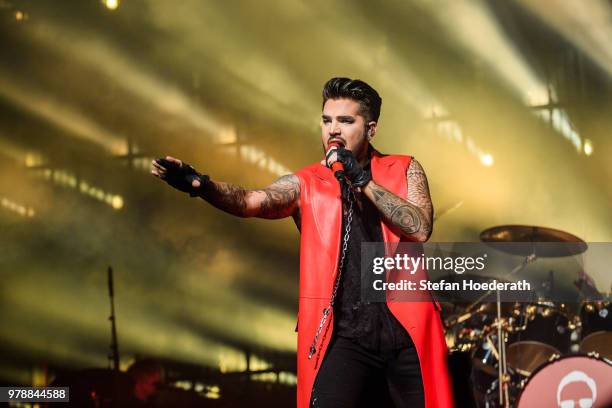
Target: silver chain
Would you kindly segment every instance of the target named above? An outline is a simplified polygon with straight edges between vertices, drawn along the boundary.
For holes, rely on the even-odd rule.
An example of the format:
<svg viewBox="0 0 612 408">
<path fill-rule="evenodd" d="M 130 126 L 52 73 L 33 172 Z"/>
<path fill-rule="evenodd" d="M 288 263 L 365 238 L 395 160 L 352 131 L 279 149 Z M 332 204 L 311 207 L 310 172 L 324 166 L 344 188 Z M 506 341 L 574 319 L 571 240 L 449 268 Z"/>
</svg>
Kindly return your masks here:
<svg viewBox="0 0 612 408">
<path fill-rule="evenodd" d="M 353 212 L 353 204 L 355 199 L 353 189 L 349 187 L 347 200 L 349 204 L 347 213 L 347 217 L 342 246 L 342 250 L 336 278 L 329 304 L 323 311 L 322 317 L 309 350 L 308 358 L 311 359 L 317 350 L 317 343 L 328 316 L 333 308 L 337 292 L 340 282 L 342 272 L 346 256 L 350 235 Z"/>
</svg>

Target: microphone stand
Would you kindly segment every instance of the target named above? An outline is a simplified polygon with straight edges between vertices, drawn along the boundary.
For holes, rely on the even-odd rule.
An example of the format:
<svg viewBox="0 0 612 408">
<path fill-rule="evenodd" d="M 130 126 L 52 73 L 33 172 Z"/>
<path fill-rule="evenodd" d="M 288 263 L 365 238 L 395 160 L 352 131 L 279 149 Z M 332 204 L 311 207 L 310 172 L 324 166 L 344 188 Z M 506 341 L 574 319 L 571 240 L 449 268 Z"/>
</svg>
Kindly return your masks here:
<svg viewBox="0 0 612 408">
<path fill-rule="evenodd" d="M 110 347 L 111 353 L 108 359 L 112 361 L 112 369 L 115 371 L 119 371 L 119 354 L 117 337 L 116 326 L 116 322 L 114 304 L 113 276 L 112 267 L 108 266 L 108 286 L 110 302 L 110 313 L 109 320 L 111 323 L 111 343 Z"/>
<path fill-rule="evenodd" d="M 508 383 L 507 365 L 505 345 L 505 332 L 502 328 L 501 305 L 501 298 L 499 289 L 495 289 L 496 295 L 496 306 L 497 312 L 495 324 L 497 325 L 497 332 L 498 354 L 499 354 L 498 363 L 499 405 L 505 407 L 509 407 Z M 526 267 L 530 263 L 534 262 L 537 258 L 535 248 L 533 248 L 532 253 L 525 258 L 522 263 L 516 266 L 508 273 L 503 276 L 504 278 L 512 276 Z M 492 294 L 494 290 L 490 289 L 482 295 L 475 301 L 466 307 L 466 313 L 458 318 L 464 319 L 470 316 L 477 305 L 481 304 L 486 298 Z"/>
</svg>

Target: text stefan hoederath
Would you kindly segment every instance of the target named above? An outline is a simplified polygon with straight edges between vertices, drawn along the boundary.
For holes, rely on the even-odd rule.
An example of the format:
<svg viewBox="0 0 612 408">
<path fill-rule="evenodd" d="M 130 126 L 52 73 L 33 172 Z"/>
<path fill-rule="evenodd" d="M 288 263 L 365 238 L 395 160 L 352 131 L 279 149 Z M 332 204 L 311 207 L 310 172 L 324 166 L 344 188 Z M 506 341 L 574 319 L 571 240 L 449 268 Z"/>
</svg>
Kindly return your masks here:
<svg viewBox="0 0 612 408">
<path fill-rule="evenodd" d="M 393 269 L 407 272 L 413 276 L 419 269 L 452 272 L 460 275 L 468 271 L 482 271 L 486 266 L 487 253 L 477 257 L 452 257 L 430 256 L 421 255 L 416 257 L 405 254 L 397 254 L 393 257 L 374 257 L 372 272 L 377 275 L 381 275 L 387 270 Z M 448 282 L 441 280 L 434 282 L 427 279 L 422 279 L 417 282 L 405 279 L 394 282 L 385 282 L 381 279 L 377 279 L 372 282 L 373 290 L 380 291 L 486 291 L 492 290 L 511 291 L 531 291 L 531 284 L 525 280 L 514 282 L 501 282 L 494 280 L 487 282 L 475 281 L 471 279 L 466 279 L 460 282 Z"/>
</svg>

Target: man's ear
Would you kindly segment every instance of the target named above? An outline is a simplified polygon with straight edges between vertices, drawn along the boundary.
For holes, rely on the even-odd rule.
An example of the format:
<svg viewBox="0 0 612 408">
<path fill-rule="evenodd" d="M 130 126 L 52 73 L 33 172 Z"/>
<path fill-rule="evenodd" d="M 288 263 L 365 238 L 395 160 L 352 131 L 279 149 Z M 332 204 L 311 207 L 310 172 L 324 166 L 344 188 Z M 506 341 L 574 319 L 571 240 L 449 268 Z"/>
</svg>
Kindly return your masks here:
<svg viewBox="0 0 612 408">
<path fill-rule="evenodd" d="M 368 140 L 372 139 L 375 135 L 376 134 L 377 122 L 373 121 L 369 121 L 367 125 L 367 132 L 366 137 L 367 135 Z"/>
</svg>

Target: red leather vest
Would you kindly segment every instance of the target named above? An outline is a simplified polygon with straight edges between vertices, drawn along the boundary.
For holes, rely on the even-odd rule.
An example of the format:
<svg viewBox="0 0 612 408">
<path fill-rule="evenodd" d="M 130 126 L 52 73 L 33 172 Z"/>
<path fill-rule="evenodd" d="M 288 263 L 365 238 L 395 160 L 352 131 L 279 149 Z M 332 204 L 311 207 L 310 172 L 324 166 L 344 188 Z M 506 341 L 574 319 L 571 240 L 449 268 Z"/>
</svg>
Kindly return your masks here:
<svg viewBox="0 0 612 408">
<path fill-rule="evenodd" d="M 333 323 L 333 312 L 329 317 L 317 345 L 317 353 L 309 360 L 308 353 L 320 321 L 323 309 L 328 306 L 336 276 L 340 247 L 342 217 L 339 185 L 330 169 L 318 163 L 304 168 L 296 173 L 300 180 L 301 232 L 297 367 L 298 373 L 297 408 L 308 408 L 314 381 L 332 335 Z M 447 408 L 453 406 L 452 389 L 447 366 L 447 349 L 440 317 L 433 302 L 394 302 L 388 298 L 387 303 L 390 310 L 410 335 L 415 345 L 419 359 L 424 389 L 426 408 Z M 412 157 L 396 155 L 384 156 L 374 150 L 371 162 L 372 176 L 375 182 L 401 197 L 407 197 L 406 173 Z M 405 240 L 395 227 L 381 218 L 384 242 L 395 243 Z"/>
</svg>

